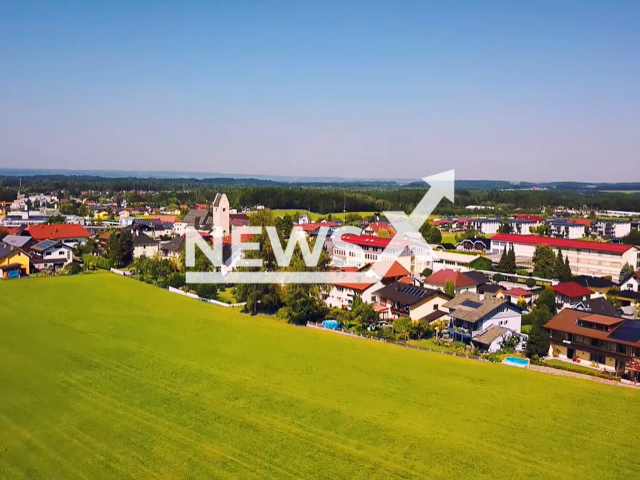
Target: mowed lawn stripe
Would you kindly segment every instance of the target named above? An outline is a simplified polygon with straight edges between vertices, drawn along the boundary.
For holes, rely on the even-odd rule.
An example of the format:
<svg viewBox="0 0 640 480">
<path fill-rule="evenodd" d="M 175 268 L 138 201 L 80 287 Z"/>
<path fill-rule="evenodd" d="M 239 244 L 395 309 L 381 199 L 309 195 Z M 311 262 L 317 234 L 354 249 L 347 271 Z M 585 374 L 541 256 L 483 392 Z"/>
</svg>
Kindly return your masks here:
<svg viewBox="0 0 640 480">
<path fill-rule="evenodd" d="M 640 468 L 633 444 L 640 415 L 637 391 L 439 355 L 284 324 L 272 318 L 252 317 L 231 310 L 183 298 L 148 285 L 113 275 L 99 274 L 68 277 L 0 282 L 0 425 L 10 426 L 1 430 L 0 478 L 362 478 L 627 478 Z M 12 428 L 29 435 L 11 434 Z"/>
</svg>

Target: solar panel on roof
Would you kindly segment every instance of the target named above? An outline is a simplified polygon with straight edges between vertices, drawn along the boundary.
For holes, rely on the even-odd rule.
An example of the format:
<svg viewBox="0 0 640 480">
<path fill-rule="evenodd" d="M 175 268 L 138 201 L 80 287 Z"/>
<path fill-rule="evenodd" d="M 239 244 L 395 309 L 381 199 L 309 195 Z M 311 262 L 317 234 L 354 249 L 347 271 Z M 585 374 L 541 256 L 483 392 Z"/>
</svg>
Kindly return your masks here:
<svg viewBox="0 0 640 480">
<path fill-rule="evenodd" d="M 464 300 L 461 304 L 461 305 L 475 309 L 481 306 L 481 303 L 476 302 L 471 300 Z"/>
<path fill-rule="evenodd" d="M 46 240 L 39 243 L 33 247 L 34 249 L 39 250 L 44 250 L 56 244 L 58 242 L 50 240 Z"/>
<path fill-rule="evenodd" d="M 401 289 L 400 288 L 400 292 L 413 297 L 421 298 L 425 296 L 426 292 L 422 290 L 412 286 L 406 286 Z"/>
<path fill-rule="evenodd" d="M 640 340 L 640 321 L 627 320 L 611 334 L 610 337 L 619 340 L 629 342 L 636 342 Z"/>
</svg>

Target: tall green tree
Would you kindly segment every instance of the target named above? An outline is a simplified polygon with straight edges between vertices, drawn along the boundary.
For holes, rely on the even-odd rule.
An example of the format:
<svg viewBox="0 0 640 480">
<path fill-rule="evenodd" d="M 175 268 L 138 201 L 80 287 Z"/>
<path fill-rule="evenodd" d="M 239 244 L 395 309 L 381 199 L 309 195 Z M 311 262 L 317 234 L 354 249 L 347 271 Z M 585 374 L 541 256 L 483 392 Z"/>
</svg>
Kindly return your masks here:
<svg viewBox="0 0 640 480">
<path fill-rule="evenodd" d="M 533 275 L 544 278 L 555 278 L 556 270 L 556 256 L 548 245 L 538 245 L 534 251 L 533 260 L 534 268 Z"/>
<path fill-rule="evenodd" d="M 627 262 L 621 269 L 619 277 L 622 280 L 626 279 L 634 273 L 634 268 Z"/>
<path fill-rule="evenodd" d="M 451 297 L 455 297 L 455 286 L 453 281 L 448 279 L 445 285 L 445 294 Z"/>
<path fill-rule="evenodd" d="M 523 319 L 523 323 L 525 322 L 531 325 L 531 328 L 526 345 L 525 350 L 526 355 L 530 358 L 534 357 L 543 357 L 548 355 L 550 344 L 548 331 L 543 327 L 553 316 L 545 304 L 534 305 L 531 313 L 522 315 L 530 318 Z"/>
</svg>

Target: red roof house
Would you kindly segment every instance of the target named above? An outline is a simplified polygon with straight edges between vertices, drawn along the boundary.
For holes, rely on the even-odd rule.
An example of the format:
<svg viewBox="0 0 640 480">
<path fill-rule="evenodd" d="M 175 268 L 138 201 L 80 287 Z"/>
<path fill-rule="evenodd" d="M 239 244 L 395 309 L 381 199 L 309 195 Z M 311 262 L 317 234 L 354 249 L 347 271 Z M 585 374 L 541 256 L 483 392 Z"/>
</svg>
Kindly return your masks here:
<svg viewBox="0 0 640 480">
<path fill-rule="evenodd" d="M 589 299 L 594 292 L 588 288 L 581 285 L 575 282 L 565 282 L 551 287 L 556 293 L 556 298 L 559 303 L 568 303 L 576 301 Z"/>
<path fill-rule="evenodd" d="M 76 240 L 87 239 L 91 237 L 91 235 L 83 226 L 74 224 L 56 224 L 54 225 L 33 225 L 29 226 L 25 229 L 33 239 L 38 241 L 49 240 Z"/>
<path fill-rule="evenodd" d="M 440 288 L 444 289 L 449 281 L 452 281 L 456 292 L 468 290 L 473 292 L 479 284 L 478 282 L 469 276 L 462 272 L 449 269 L 442 269 L 425 278 L 424 285 L 430 287 Z"/>
</svg>

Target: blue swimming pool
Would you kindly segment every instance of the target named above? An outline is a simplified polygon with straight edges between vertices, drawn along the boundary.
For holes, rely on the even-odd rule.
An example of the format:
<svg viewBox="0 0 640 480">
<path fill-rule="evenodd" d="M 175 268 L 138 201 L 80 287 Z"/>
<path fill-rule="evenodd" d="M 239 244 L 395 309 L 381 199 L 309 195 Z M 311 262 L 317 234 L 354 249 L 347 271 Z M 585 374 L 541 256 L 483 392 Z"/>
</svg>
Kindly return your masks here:
<svg viewBox="0 0 640 480">
<path fill-rule="evenodd" d="M 528 367 L 529 363 L 529 360 L 525 358 L 513 357 L 506 357 L 503 361 L 503 363 L 509 365 L 524 368 Z"/>
</svg>

